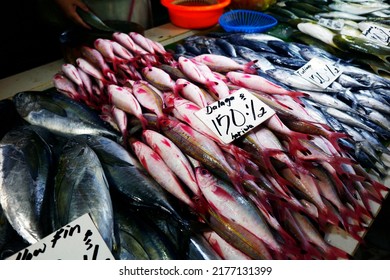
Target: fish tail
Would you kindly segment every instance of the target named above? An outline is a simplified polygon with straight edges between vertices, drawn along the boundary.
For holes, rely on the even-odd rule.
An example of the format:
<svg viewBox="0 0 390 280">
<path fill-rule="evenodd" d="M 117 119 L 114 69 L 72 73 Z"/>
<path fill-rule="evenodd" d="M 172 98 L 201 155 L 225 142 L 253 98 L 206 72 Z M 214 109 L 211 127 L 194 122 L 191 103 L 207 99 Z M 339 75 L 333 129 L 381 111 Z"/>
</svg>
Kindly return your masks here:
<svg viewBox="0 0 390 280">
<path fill-rule="evenodd" d="M 255 74 L 257 73 L 257 69 L 254 67 L 255 63 L 257 63 L 258 60 L 253 60 L 255 61 L 250 61 L 244 65 L 244 70 L 243 68 L 244 73 L 251 74 Z"/>
<path fill-rule="evenodd" d="M 173 90 L 173 91 L 175 97 L 180 97 L 180 93 L 183 89 L 183 88 L 187 86 L 187 84 L 179 84 L 175 83 Z"/>
<path fill-rule="evenodd" d="M 306 259 L 321 259 L 323 258 L 318 249 L 314 246 L 304 237 L 302 232 L 294 217 L 292 215 L 289 208 L 284 208 L 283 210 L 279 210 L 281 220 L 290 225 L 288 228 L 290 232 L 294 233 L 296 237 L 295 241 L 297 245 L 296 249 L 294 250 L 294 254 L 289 254 L 291 259 L 297 259 L 295 260 Z"/>
<path fill-rule="evenodd" d="M 331 132 L 327 134 L 327 138 L 329 141 L 339 153 L 342 153 L 343 150 L 340 146 L 339 142 L 337 141 L 341 138 L 346 138 L 350 137 L 345 133 L 337 132 Z"/>
<path fill-rule="evenodd" d="M 145 63 L 147 68 L 148 67 L 156 66 L 161 63 L 159 62 L 158 57 L 156 54 L 148 53 L 149 54 L 144 54 L 143 53 L 142 58 Z"/>
<path fill-rule="evenodd" d="M 360 224 L 356 225 L 351 225 L 350 223 L 346 229 L 345 229 L 349 235 L 355 239 L 360 245 L 363 244 L 364 244 L 364 240 L 361 235 L 358 234 L 360 233 L 364 233 L 362 232 L 366 229 Z"/>
<path fill-rule="evenodd" d="M 299 150 L 300 151 L 307 152 L 308 150 L 305 146 L 300 143 L 299 139 L 309 140 L 310 139 L 310 135 L 302 133 L 292 131 L 288 142 L 287 142 L 289 153 L 296 156 Z"/>
<path fill-rule="evenodd" d="M 360 243 L 363 239 L 362 238 L 358 233 L 363 231 L 364 229 L 363 225 L 360 222 L 360 218 L 359 213 L 358 213 L 353 210 L 346 207 L 342 207 L 342 208 L 338 210 L 340 211 L 341 223 L 344 230 Z"/>
<path fill-rule="evenodd" d="M 227 241 L 232 240 L 231 244 L 238 249 L 250 257 L 257 260 L 266 259 L 268 260 L 273 259 L 272 251 L 266 243 L 258 237 L 245 228 L 233 221 L 228 219 L 221 214 L 214 210 L 209 208 L 208 218 L 206 221 L 210 226 L 213 229 L 223 238 Z"/>
<path fill-rule="evenodd" d="M 383 200 L 385 199 L 383 192 L 387 192 L 390 190 L 386 186 L 376 181 L 374 181 L 369 183 L 365 182 L 368 184 L 370 184 L 371 188 L 368 188 L 368 190 L 371 194 L 376 196 L 378 199 Z"/>
<path fill-rule="evenodd" d="M 326 259 L 331 259 L 335 260 L 342 259 L 350 259 L 350 255 L 346 252 L 338 248 L 327 243 L 328 245 L 326 252 L 325 252 L 327 255 Z"/>
<path fill-rule="evenodd" d="M 351 186 L 348 186 L 344 185 L 344 194 L 345 198 L 351 205 L 353 209 L 353 210 L 356 214 L 361 220 L 365 217 L 369 218 L 373 218 L 372 214 L 371 213 L 366 207 L 364 204 L 360 204 L 357 199 L 359 199 L 353 193 L 351 190 Z M 354 190 L 355 192 L 357 191 L 355 190 Z"/>
<path fill-rule="evenodd" d="M 239 170 L 243 170 L 242 174 L 243 174 L 245 169 L 248 168 L 252 168 L 252 169 L 257 171 L 258 167 L 255 163 L 251 161 L 251 156 L 248 152 L 241 148 L 237 146 L 228 144 L 229 145 L 219 145 L 223 151 L 227 152 L 229 155 L 233 156 L 235 164 L 234 163 L 235 167 L 239 168 Z M 253 180 L 254 176 L 252 176 Z"/>
<path fill-rule="evenodd" d="M 140 120 L 143 130 L 147 129 L 148 125 L 148 121 L 145 117 L 145 116 L 141 114 L 141 115 L 138 116 L 139 121 Z"/>
</svg>

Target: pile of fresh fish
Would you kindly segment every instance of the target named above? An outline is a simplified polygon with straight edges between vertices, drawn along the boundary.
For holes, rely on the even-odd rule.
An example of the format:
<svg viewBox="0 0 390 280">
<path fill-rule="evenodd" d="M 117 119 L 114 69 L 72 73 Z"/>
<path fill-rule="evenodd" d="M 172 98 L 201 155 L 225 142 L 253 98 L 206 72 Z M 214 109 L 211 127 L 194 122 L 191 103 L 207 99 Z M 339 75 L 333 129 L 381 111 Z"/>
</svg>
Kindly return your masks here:
<svg viewBox="0 0 390 280">
<path fill-rule="evenodd" d="M 350 62 L 339 58 L 320 48 L 299 43 L 285 42 L 268 34 L 224 34 L 214 33 L 214 37 L 196 36 L 188 38 L 176 47 L 176 53 L 190 58 L 194 58 L 210 54 L 226 56 L 243 65 L 253 62 L 257 69 L 257 75 L 280 86 L 281 88 L 296 91 L 304 94 L 298 98 L 299 107 L 294 102 L 290 103 L 287 99 L 278 100 L 282 97 L 275 96 L 277 103 L 282 103 L 290 108 L 292 112 L 303 107 L 305 112 L 300 113 L 310 115 L 313 122 L 328 126 L 335 131 L 349 135 L 349 139 L 344 138 L 338 139 L 339 144 L 349 149 L 351 155 L 364 167 L 374 170 L 381 176 L 386 174 L 388 168 L 381 158 L 384 155 L 389 155 L 389 150 L 383 143 L 388 143 L 390 136 L 390 101 L 388 93 L 390 89 L 390 80 L 356 66 Z M 314 58 L 320 59 L 331 65 L 337 66 L 343 73 L 325 89 L 306 80 L 294 72 Z M 253 91 L 265 91 L 259 86 L 246 85 Z M 246 86 L 242 83 L 236 83 L 231 79 L 232 85 L 229 87 Z M 231 78 L 240 74 L 229 72 L 227 77 Z M 248 81 L 251 74 L 246 74 Z M 260 82 L 260 77 L 256 79 Z"/>
<path fill-rule="evenodd" d="M 88 210 L 104 239 L 117 257 L 123 259 L 175 259 L 179 258 L 230 259 L 326 259 L 349 258 L 348 254 L 327 242 L 323 236 L 330 226 L 338 228 L 359 241 L 375 215 L 372 202 L 380 204 L 388 188 L 369 175 L 346 143 L 353 145 L 360 143 L 344 130 L 336 130 L 326 122 L 330 117 L 320 120 L 309 111 L 306 102 L 330 115 L 336 108 L 318 103 L 315 95 L 321 90 L 286 83 L 294 74 L 260 53 L 276 55 L 282 52 L 291 58 L 291 63 L 307 61 L 302 56 L 304 45 L 287 44 L 270 36 L 262 35 L 262 41 L 237 36 L 243 40 L 235 45 L 230 36 L 188 38 L 173 54 L 139 34 L 114 33 L 112 39 L 96 40 L 94 47 L 85 47 L 76 65 L 64 64 L 61 71 L 52 78 L 57 91 L 19 93 L 13 99 L 17 111 L 29 125 L 9 131 L 0 143 L 0 165 L 1 169 L 0 202 L 7 220 L 25 242 L 31 243 L 40 238 L 45 230 L 39 220 L 49 217 L 53 231 Z M 215 101 L 227 98 L 239 88 L 246 88 L 262 101 L 275 110 L 276 114 L 242 137 L 229 144 L 223 143 L 194 113 Z M 376 75 L 364 73 L 368 79 L 374 79 L 376 94 L 383 97 L 389 81 Z M 25 191 L 15 193 L 15 176 L 36 194 L 27 196 Z M 359 116 L 372 109 L 356 97 L 354 108 Z M 308 55 L 319 55 L 319 50 L 306 46 Z M 342 90 L 330 89 L 326 96 L 334 97 Z M 25 178 L 15 174 L 16 168 L 26 170 Z M 15 138 L 21 128 L 31 132 Z M 26 210 L 14 212 L 15 204 Z M 388 140 L 389 131 L 384 129 L 383 137 Z M 41 164 L 29 164 L 38 158 Z M 94 118 L 98 113 L 104 123 Z M 31 144 L 37 154 L 30 154 Z M 283 71 L 283 78 L 277 75 L 278 70 Z M 51 213 L 44 216 L 40 208 Z M 354 66 L 340 64 L 352 70 Z M 390 153 L 385 146 L 381 152 Z"/>
<path fill-rule="evenodd" d="M 390 22 L 390 5 L 388 1 L 376 0 L 364 1 L 346 0 L 322 1 L 324 0 L 304 1 L 286 0 L 288 1 L 280 1 L 266 11 L 280 21 L 296 28 L 298 32 L 294 32 L 293 37 L 308 44 L 325 44 L 333 52 L 350 58 L 364 66 L 369 67 L 378 74 L 388 76 L 390 72 L 389 56 L 390 56 L 389 38 Z"/>
</svg>

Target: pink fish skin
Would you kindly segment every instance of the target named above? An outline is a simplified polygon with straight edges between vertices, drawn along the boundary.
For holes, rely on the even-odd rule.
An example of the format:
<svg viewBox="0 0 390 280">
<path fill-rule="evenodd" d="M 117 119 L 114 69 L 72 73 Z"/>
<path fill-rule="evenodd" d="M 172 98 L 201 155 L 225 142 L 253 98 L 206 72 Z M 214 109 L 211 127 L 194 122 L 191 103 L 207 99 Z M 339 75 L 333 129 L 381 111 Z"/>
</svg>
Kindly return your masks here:
<svg viewBox="0 0 390 280">
<path fill-rule="evenodd" d="M 184 79 L 180 78 L 176 80 L 175 85 L 175 92 L 180 95 L 184 98 L 189 100 L 193 102 L 197 105 L 202 108 L 206 107 L 208 104 L 207 98 L 204 92 L 199 87 L 192 83 Z"/>
<path fill-rule="evenodd" d="M 214 97 L 217 100 L 228 97 L 231 93 L 229 88 L 227 84 L 221 79 L 213 74 L 204 74 L 207 80 L 207 82 L 205 85 L 209 90 Z"/>
<path fill-rule="evenodd" d="M 94 41 L 94 46 L 102 55 L 105 59 L 107 61 L 111 63 L 112 63 L 114 71 L 118 70 L 117 69 L 118 64 L 124 63 L 127 61 L 126 60 L 120 57 L 115 54 L 114 49 L 112 42 L 114 42 L 112 40 L 99 38 Z"/>
<path fill-rule="evenodd" d="M 111 104 L 124 111 L 127 113 L 131 114 L 138 118 L 141 122 L 145 129 L 147 125 L 147 120 L 144 118 L 141 106 L 137 100 L 131 92 L 131 90 L 125 87 L 121 87 L 116 85 L 108 85 L 107 90 L 109 96 L 110 104 Z"/>
<path fill-rule="evenodd" d="M 97 67 L 102 71 L 103 75 L 113 82 L 115 85 L 117 82 L 116 78 L 114 74 L 114 73 L 107 63 L 102 55 L 97 49 L 86 46 L 82 46 L 80 49 L 83 57 L 92 64 Z"/>
<path fill-rule="evenodd" d="M 234 247 L 214 231 L 208 231 L 203 234 L 206 239 L 210 244 L 213 249 L 217 252 L 222 259 L 227 260 L 251 260 L 251 258 L 239 250 Z"/>
<path fill-rule="evenodd" d="M 159 68 L 152 66 L 150 67 L 144 67 L 141 72 L 143 76 L 147 81 L 160 90 L 165 91 L 173 91 L 175 86 L 175 83 L 170 76 L 170 75 L 163 70 Z"/>
<path fill-rule="evenodd" d="M 89 95 L 90 97 L 93 93 L 92 88 L 92 81 L 89 75 L 79 68 L 78 67 L 78 72 L 83 84 L 83 87 Z"/>
<path fill-rule="evenodd" d="M 131 147 L 142 165 L 155 180 L 166 190 L 181 201 L 190 207 L 195 209 L 195 205 L 183 188 L 175 174 L 171 170 L 157 152 L 153 151 L 153 149 L 144 143 L 140 141 L 136 140 L 131 143 Z"/>
<path fill-rule="evenodd" d="M 253 234 L 262 241 L 279 256 L 283 250 L 275 238 L 266 222 L 261 214 L 254 205 L 231 186 L 218 179 L 207 170 L 203 168 L 196 168 L 195 172 L 198 183 L 203 195 L 212 209 L 219 213 L 231 221 L 238 224 Z"/>
<path fill-rule="evenodd" d="M 56 73 L 53 78 L 52 80 L 54 85 L 57 89 L 59 91 L 63 93 L 69 97 L 77 101 L 84 100 L 84 96 L 80 95 L 76 88 L 75 84 L 69 79 L 65 76 L 60 73 Z"/>
<path fill-rule="evenodd" d="M 228 57 L 220 55 L 212 54 L 204 54 L 196 56 L 192 59 L 198 62 L 206 64 L 212 71 L 215 71 L 221 73 L 227 73 L 227 72 L 240 70 L 246 73 L 254 74 L 256 73 L 256 69 L 252 67 L 254 63 L 255 62 L 249 62 L 245 64 L 240 64 Z"/>
<path fill-rule="evenodd" d="M 298 173 L 298 175 L 293 174 L 288 168 L 279 171 L 286 180 L 290 181 L 292 187 L 297 188 L 305 197 L 308 201 L 313 203 L 317 207 L 318 211 L 318 224 L 322 227 L 329 223 L 336 225 L 340 224 L 339 223 L 338 217 L 334 215 L 324 202 L 319 190 L 318 184 L 311 174 L 306 174 Z"/>
<path fill-rule="evenodd" d="M 102 72 L 90 63 L 81 57 L 76 59 L 77 66 L 86 73 L 91 76 L 101 81 L 105 84 L 109 84 L 109 81 L 103 76 Z"/>
<path fill-rule="evenodd" d="M 133 85 L 133 94 L 141 105 L 142 106 L 152 112 L 156 114 L 159 118 L 164 116 L 165 115 L 163 111 L 163 101 L 157 92 L 156 92 L 150 87 L 145 83 L 140 81 L 136 81 Z"/>
<path fill-rule="evenodd" d="M 172 96 L 169 102 L 173 109 L 172 114 L 178 119 L 187 124 L 196 130 L 217 143 L 223 151 L 230 153 L 236 160 L 235 164 L 243 163 L 249 165 L 248 158 L 249 160 L 250 155 L 235 145 L 231 144 L 226 144 L 217 137 L 214 132 L 199 119 L 195 114 L 195 113 L 201 109 L 201 108 L 194 103 L 186 99 Z"/>
<path fill-rule="evenodd" d="M 189 80 L 199 83 L 203 84 L 207 84 L 208 80 L 207 79 L 196 64 L 189 59 L 184 57 L 179 57 L 178 60 L 178 66 L 181 71 L 187 76 Z"/>
<path fill-rule="evenodd" d="M 113 105 L 105 104 L 101 106 L 100 111 L 101 109 L 101 114 L 99 115 L 102 119 L 108 123 L 116 130 L 120 132 L 120 129 L 118 124 L 114 119 L 112 112 Z"/>
<path fill-rule="evenodd" d="M 307 239 L 313 244 L 314 244 L 320 249 L 322 253 L 326 253 L 324 259 L 348 259 L 348 254 L 340 249 L 329 244 L 325 241 L 321 235 L 308 218 L 301 214 L 297 212 L 292 212 L 291 214 Z"/>
<path fill-rule="evenodd" d="M 112 106 L 111 109 L 111 113 L 115 122 L 117 125 L 123 137 L 123 139 L 122 143 L 126 146 L 127 145 L 128 133 L 127 126 L 128 122 L 127 117 L 127 113 L 120 109 L 115 106 Z"/>
<path fill-rule="evenodd" d="M 155 54 L 155 51 L 153 45 L 142 35 L 136 32 L 130 32 L 129 35 L 133 40 L 133 41 L 149 53 L 154 54 Z"/>
<path fill-rule="evenodd" d="M 148 54 L 148 52 L 146 51 L 134 42 L 134 41 L 128 34 L 120 32 L 114 32 L 113 35 L 113 39 L 119 43 L 130 51 L 136 56 Z"/>
<path fill-rule="evenodd" d="M 201 194 L 200 190 L 196 181 L 195 174 L 194 170 L 190 162 L 184 153 L 168 138 L 158 132 L 151 130 L 144 130 L 142 133 L 143 138 L 148 145 L 161 156 L 161 157 L 167 165 L 184 183 L 192 192 L 194 195 L 198 196 Z"/>
<path fill-rule="evenodd" d="M 82 87 L 83 85 L 82 79 L 81 78 L 76 67 L 72 64 L 68 63 L 66 63 L 61 66 L 61 68 L 62 70 L 68 79 L 69 79 L 75 84 L 79 87 Z"/>
<path fill-rule="evenodd" d="M 223 152 L 216 142 L 192 128 L 192 127 L 182 122 L 175 118 L 163 118 L 159 120 L 159 126 L 163 134 L 176 144 L 184 153 L 201 162 L 209 168 L 219 170 L 226 173 L 230 177 L 238 180 L 236 171 L 230 166 Z"/>
<path fill-rule="evenodd" d="M 258 75 L 242 73 L 234 71 L 229 71 L 226 75 L 230 82 L 236 85 L 241 86 L 245 88 L 261 91 L 265 93 L 272 94 L 284 94 L 296 97 L 303 96 L 304 94 L 300 92 L 296 92 L 288 90 Z"/>
</svg>

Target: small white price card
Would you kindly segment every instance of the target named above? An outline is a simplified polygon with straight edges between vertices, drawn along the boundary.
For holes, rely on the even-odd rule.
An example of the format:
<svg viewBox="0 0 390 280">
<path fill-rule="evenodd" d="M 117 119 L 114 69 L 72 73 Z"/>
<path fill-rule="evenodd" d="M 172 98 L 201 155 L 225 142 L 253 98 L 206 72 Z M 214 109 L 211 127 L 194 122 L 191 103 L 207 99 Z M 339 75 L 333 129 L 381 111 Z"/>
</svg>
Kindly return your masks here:
<svg viewBox="0 0 390 280">
<path fill-rule="evenodd" d="M 8 260 L 89 260 L 114 260 L 114 257 L 101 236 L 88 213 L 77 219 L 37 242 L 22 250 L 8 258 Z"/>
<path fill-rule="evenodd" d="M 390 43 L 390 29 L 385 28 L 378 26 L 370 26 L 364 30 L 363 31 L 362 33 L 366 38 L 371 40 L 382 44 L 387 45 Z"/>
<path fill-rule="evenodd" d="M 341 30 L 344 26 L 344 20 L 340 19 L 335 20 L 331 19 L 324 18 L 320 18 L 318 21 L 318 24 L 333 30 Z"/>
<path fill-rule="evenodd" d="M 202 121 L 225 143 L 229 143 L 240 137 L 275 114 L 275 111 L 246 90 L 247 89 L 239 89 L 228 97 L 217 101 L 196 112 L 196 116 Z"/>
<path fill-rule="evenodd" d="M 299 69 L 295 71 L 296 74 L 302 77 L 312 83 L 324 89 L 326 88 L 339 77 L 342 73 L 341 69 L 340 69 L 328 61 L 318 58 L 313 58 L 307 63 Z"/>
</svg>

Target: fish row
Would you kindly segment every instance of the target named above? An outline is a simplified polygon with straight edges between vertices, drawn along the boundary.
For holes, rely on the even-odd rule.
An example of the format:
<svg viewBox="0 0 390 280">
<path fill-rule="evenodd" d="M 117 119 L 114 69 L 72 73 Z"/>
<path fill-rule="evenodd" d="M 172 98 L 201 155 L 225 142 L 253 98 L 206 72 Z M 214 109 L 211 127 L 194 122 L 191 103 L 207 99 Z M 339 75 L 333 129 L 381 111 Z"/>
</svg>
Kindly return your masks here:
<svg viewBox="0 0 390 280">
<path fill-rule="evenodd" d="M 311 37 L 316 41 L 328 45 L 332 52 L 338 53 L 344 56 L 349 57 L 359 64 L 370 68 L 378 74 L 383 75 L 389 75 L 389 63 L 388 59 L 390 52 L 388 45 L 388 37 L 386 33 L 389 28 L 390 21 L 389 4 L 384 1 L 363 1 L 355 2 L 338 0 L 336 1 L 331 1 L 325 5 L 320 3 L 312 3 L 296 1 L 282 1 L 272 7 L 266 12 L 276 17 L 279 21 L 291 26 L 295 29 L 293 37 L 307 42 L 314 42 L 306 37 Z"/>
<path fill-rule="evenodd" d="M 98 105 L 94 108 L 115 127 L 122 137 L 119 141 L 133 155 L 152 178 L 199 220 L 207 228 L 218 235 L 240 255 L 255 259 L 322 258 L 346 258 L 346 254 L 324 240 L 324 232 L 329 225 L 342 228 L 356 239 L 361 240 L 360 235 L 366 228 L 372 216 L 371 201 L 380 203 L 383 198 L 381 191 L 387 188 L 371 178 L 359 164 L 351 158 L 346 149 L 338 144 L 338 140 L 348 137 L 314 121 L 301 104 L 300 98 L 305 95 L 302 91 L 287 88 L 259 74 L 254 65 L 255 61 L 241 64 L 225 56 L 201 55 L 195 58 L 180 56 L 174 61 L 139 68 L 143 79 L 126 79 L 126 84 L 101 82 L 102 90 Z M 275 109 L 276 114 L 262 125 L 238 141 L 228 145 L 222 143 L 193 113 L 216 100 L 228 98 L 238 87 L 248 88 L 260 99 Z M 31 97 L 21 95 L 14 100 L 21 103 L 17 106 L 29 123 L 50 128 L 51 118 L 58 119 L 53 115 L 42 115 L 42 111 L 20 101 Z M 79 89 L 72 95 L 62 87 L 58 89 L 74 101 L 89 104 L 88 95 L 78 99 Z M 43 105 L 58 115 L 64 116 L 64 111 L 48 105 Z M 117 109 L 121 118 L 114 118 L 113 108 Z M 63 71 L 69 82 L 74 83 L 67 72 Z M 77 115 L 65 114 L 66 118 L 77 118 Z M 228 68 L 212 68 L 223 65 Z"/>
<path fill-rule="evenodd" d="M 194 58 L 203 56 L 211 53 L 216 49 L 217 43 L 222 41 L 236 51 L 236 55 L 230 58 L 239 61 L 243 59 L 243 65 L 256 61 L 253 65 L 257 68 L 257 74 L 273 82 L 286 89 L 304 92 L 304 96 L 298 97 L 307 111 L 318 122 L 329 126 L 336 131 L 345 133 L 351 136 L 350 140 L 341 139 L 344 144 L 355 150 L 355 158 L 366 167 L 378 169 L 375 164 L 379 163 L 381 170 L 376 170 L 381 174 L 386 172 L 386 168 L 379 157 L 383 154 L 388 154 L 390 150 L 382 144 L 389 140 L 389 114 L 390 110 L 388 93 L 389 87 L 389 80 L 359 67 L 347 61 L 340 59 L 320 48 L 297 43 L 288 43 L 278 40 L 266 34 L 234 34 L 224 35 L 224 39 L 217 33 L 218 37 L 191 37 L 185 40 L 191 42 L 191 48 L 185 48 L 185 43 L 181 44 L 186 51 L 179 54 Z M 302 78 L 295 72 L 315 57 L 339 68 L 342 74 L 325 89 Z M 256 77 L 259 82 L 249 88 L 255 90 L 265 91 L 260 85 L 260 78 Z M 262 48 L 250 48 L 242 45 L 242 40 L 252 43 L 244 43 L 248 46 L 255 45 L 260 41 Z M 203 53 L 193 53 L 195 48 L 199 50 L 203 47 L 212 45 Z M 227 52 L 223 53 L 216 51 L 212 54 L 227 56 Z M 224 64 L 220 62 L 218 67 L 222 69 Z"/>
<path fill-rule="evenodd" d="M 206 238 L 216 239 L 215 234 L 196 232 L 190 226 L 186 214 L 167 192 L 142 169 L 138 167 L 135 159 L 117 142 L 104 136 L 89 134 L 82 134 L 65 137 L 58 134 L 53 134 L 48 129 L 24 123 L 10 129 L 0 141 L 0 167 L 1 172 L 0 197 L 0 258 L 4 259 L 31 244 L 37 242 L 49 234 L 84 214 L 88 212 L 104 240 L 116 259 L 221 259 Z M 55 125 L 61 126 L 59 122 Z"/>
</svg>

